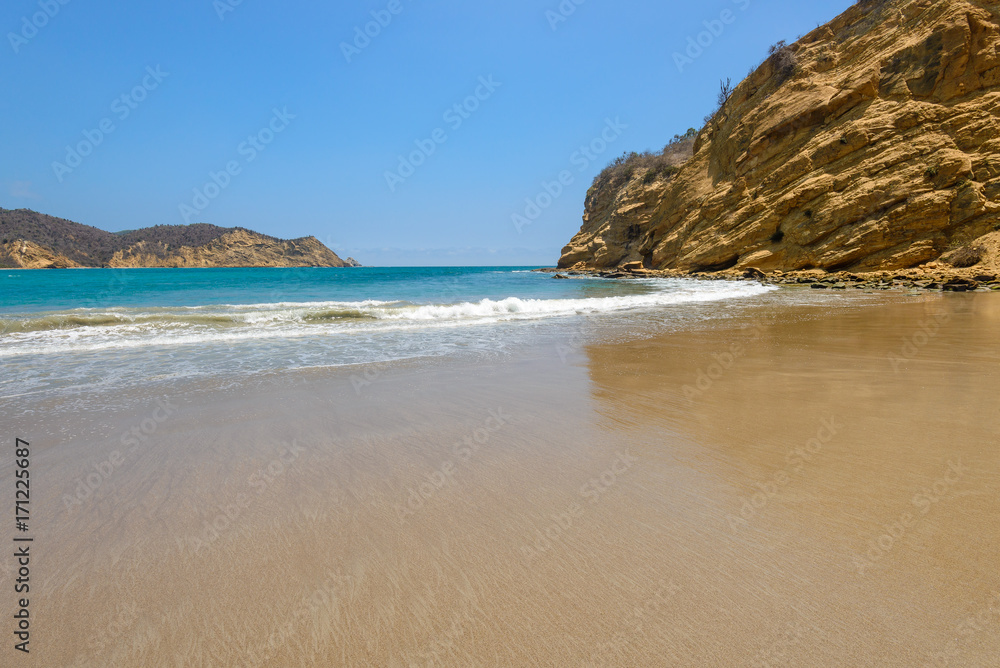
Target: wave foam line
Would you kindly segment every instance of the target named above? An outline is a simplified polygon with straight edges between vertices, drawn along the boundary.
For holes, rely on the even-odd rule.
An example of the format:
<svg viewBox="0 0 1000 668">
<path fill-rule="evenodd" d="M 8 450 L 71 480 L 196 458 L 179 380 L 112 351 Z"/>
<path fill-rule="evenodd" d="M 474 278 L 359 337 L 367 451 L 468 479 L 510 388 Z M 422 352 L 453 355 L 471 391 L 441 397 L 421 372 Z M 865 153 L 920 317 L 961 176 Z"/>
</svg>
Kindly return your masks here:
<svg viewBox="0 0 1000 668">
<path fill-rule="evenodd" d="M 0 357 L 41 351 L 48 347 L 79 350 L 263 338 L 302 336 L 309 333 L 344 333 L 362 327 L 365 331 L 487 324 L 505 321 L 586 314 L 594 314 L 750 297 L 770 291 L 773 287 L 750 283 L 700 284 L 638 295 L 578 298 L 535 299 L 512 297 L 496 300 L 487 298 L 474 302 L 417 305 L 405 302 L 320 302 L 291 304 L 223 305 L 214 307 L 137 309 L 76 309 L 70 312 L 0 319 L 0 329 L 6 345 L 0 348 Z"/>
</svg>

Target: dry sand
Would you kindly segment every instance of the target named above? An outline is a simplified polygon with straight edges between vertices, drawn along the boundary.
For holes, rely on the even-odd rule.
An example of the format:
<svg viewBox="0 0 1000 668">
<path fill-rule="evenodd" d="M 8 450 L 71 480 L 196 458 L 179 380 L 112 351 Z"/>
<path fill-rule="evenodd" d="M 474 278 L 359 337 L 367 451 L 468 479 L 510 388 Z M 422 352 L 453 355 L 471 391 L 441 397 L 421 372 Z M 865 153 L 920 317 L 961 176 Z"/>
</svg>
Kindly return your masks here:
<svg viewBox="0 0 1000 668">
<path fill-rule="evenodd" d="M 1000 655 L 1000 346 L 1000 298 L 978 295 L 883 296 L 833 309 L 807 305 L 757 308 L 692 329 L 623 343 L 539 348 L 490 364 L 432 361 L 368 369 L 304 372 L 271 377 L 239 391 L 192 384 L 174 389 L 160 409 L 151 397 L 96 417 L 66 404 L 4 422 L 33 444 L 34 522 L 31 656 L 19 666 L 997 666 Z M 73 504 L 77 483 L 96 470 L 97 489 Z M 4 618 L 12 608 L 11 572 L 0 573 Z M 10 458 L 3 458 L 3 493 L 12 495 Z M 134 427 L 142 436 L 133 447 L 120 436 Z"/>
</svg>

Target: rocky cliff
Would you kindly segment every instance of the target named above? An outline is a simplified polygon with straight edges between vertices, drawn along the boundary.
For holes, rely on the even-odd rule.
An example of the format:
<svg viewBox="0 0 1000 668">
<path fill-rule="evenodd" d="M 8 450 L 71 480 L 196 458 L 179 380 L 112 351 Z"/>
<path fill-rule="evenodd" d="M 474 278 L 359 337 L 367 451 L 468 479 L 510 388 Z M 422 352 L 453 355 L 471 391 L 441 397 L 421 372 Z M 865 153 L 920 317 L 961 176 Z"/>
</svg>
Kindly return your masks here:
<svg viewBox="0 0 1000 668">
<path fill-rule="evenodd" d="M 186 226 L 159 226 L 113 234 L 99 229 L 27 210 L 0 210 L 0 267 L 39 268 L 112 267 L 291 267 L 312 266 L 335 267 L 351 266 L 312 236 L 291 240 L 282 240 L 241 228 L 224 228 L 202 224 Z"/>
<path fill-rule="evenodd" d="M 1000 3 L 980 0 L 871 0 L 856 4 L 834 20 L 785 47 L 779 48 L 737 87 L 696 138 L 693 154 L 677 172 L 649 173 L 638 164 L 623 181 L 598 178 L 587 195 L 582 229 L 563 251 L 559 267 L 609 268 L 635 262 L 646 268 L 707 272 L 755 267 L 765 271 L 814 269 L 862 271 L 910 268 L 953 255 L 981 255 L 994 266 L 1000 220 Z"/>
</svg>

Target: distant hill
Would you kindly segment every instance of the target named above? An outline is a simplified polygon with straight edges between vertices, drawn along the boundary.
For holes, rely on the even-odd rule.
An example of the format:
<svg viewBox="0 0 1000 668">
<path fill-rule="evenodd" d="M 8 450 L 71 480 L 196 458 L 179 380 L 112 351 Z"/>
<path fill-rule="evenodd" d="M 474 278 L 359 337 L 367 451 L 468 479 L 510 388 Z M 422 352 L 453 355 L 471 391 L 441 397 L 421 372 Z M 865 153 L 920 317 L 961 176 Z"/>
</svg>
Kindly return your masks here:
<svg viewBox="0 0 1000 668">
<path fill-rule="evenodd" d="M 239 227 L 225 228 L 207 224 L 163 225 L 114 233 L 26 209 L 10 210 L 0 208 L 0 267 L 10 268 L 129 267 L 281 267 L 314 266 L 332 267 L 359 266 L 352 260 L 345 262 L 313 236 L 290 240 L 283 240 Z"/>
</svg>

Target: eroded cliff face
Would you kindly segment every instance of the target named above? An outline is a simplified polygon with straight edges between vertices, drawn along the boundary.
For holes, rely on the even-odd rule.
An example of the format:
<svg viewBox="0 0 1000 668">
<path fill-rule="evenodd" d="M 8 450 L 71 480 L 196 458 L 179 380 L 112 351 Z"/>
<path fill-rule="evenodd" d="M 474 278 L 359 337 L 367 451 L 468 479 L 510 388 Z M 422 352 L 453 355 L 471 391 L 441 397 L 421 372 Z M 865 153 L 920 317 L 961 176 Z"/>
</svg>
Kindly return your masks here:
<svg viewBox="0 0 1000 668">
<path fill-rule="evenodd" d="M 698 136 L 693 157 L 672 177 L 648 181 L 639 170 L 621 187 L 592 188 L 586 199 L 583 227 L 563 251 L 559 267 L 606 268 L 638 261 L 648 268 L 705 271 L 750 267 L 765 269 L 887 270 L 918 266 L 1000 228 L 1000 3 L 977 0 L 893 0 L 862 2 L 788 47 L 781 58 L 772 56 L 736 88 L 728 102 Z"/>
<path fill-rule="evenodd" d="M 78 263 L 32 241 L 17 239 L 0 245 L 0 254 L 11 261 L 6 263 L 19 268 L 76 268 L 82 266 Z"/>
</svg>

